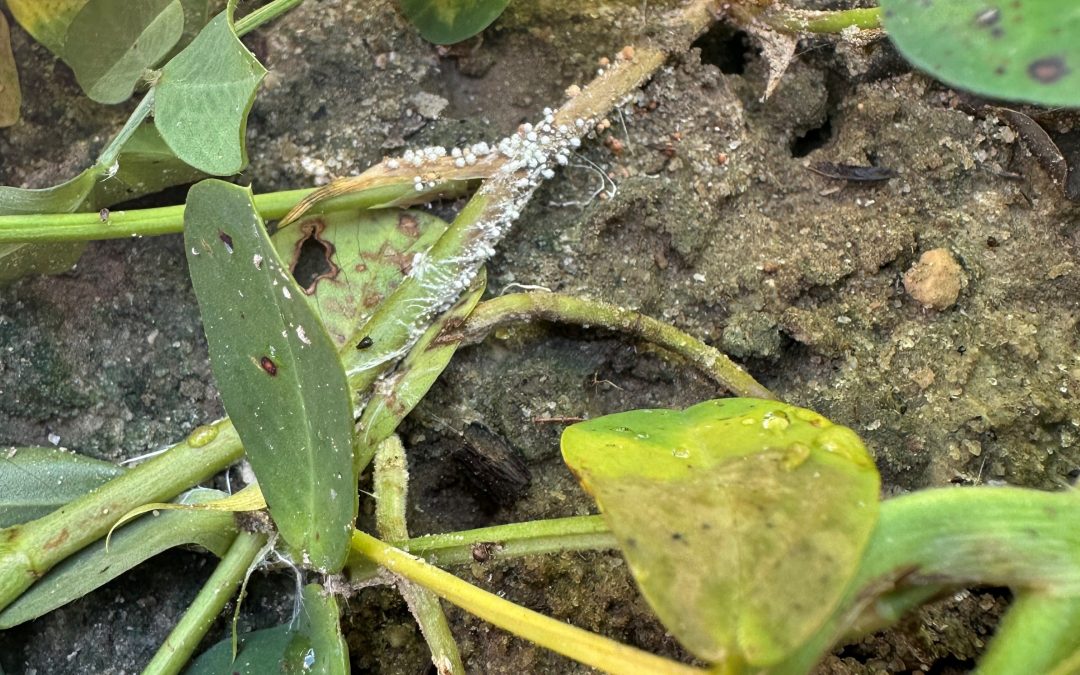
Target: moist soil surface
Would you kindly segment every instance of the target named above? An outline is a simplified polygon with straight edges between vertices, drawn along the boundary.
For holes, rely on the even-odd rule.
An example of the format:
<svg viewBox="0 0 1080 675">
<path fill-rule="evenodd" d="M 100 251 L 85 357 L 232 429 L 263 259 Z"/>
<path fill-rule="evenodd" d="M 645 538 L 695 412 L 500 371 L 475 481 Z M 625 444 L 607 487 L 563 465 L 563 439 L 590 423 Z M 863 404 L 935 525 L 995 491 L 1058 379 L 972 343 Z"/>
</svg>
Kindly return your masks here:
<svg viewBox="0 0 1080 675">
<path fill-rule="evenodd" d="M 813 409 L 859 432 L 876 458 L 887 497 L 927 487 L 1003 484 L 1060 490 L 1080 470 L 1080 330 L 1080 228 L 1077 211 L 999 115 L 907 67 L 884 38 L 860 45 L 835 36 L 805 39 L 772 97 L 762 100 L 769 67 L 745 32 L 721 23 L 663 69 L 537 194 L 489 266 L 489 296 L 519 283 L 611 302 L 667 321 L 730 354 L 785 401 Z M 590 80 L 599 60 L 634 40 L 665 3 L 517 2 L 480 38 L 446 50 L 426 44 L 387 2 L 312 1 L 245 39 L 270 70 L 247 127 L 251 165 L 238 180 L 260 192 L 326 183 L 411 147 L 494 141 L 562 100 L 565 87 Z M 91 456 L 117 461 L 160 448 L 222 415 L 179 236 L 91 243 L 75 269 L 57 276 L 28 278 L 0 290 L 0 445 L 61 445 Z M 589 417 L 636 408 L 678 408 L 725 395 L 711 380 L 668 353 L 618 334 L 545 324 L 517 327 L 461 351 L 403 430 L 411 467 L 410 526 L 413 535 L 596 511 L 558 456 L 561 425 L 537 418 Z M 139 672 L 213 568 L 211 556 L 172 551 L 69 606 L 0 635 L 0 665 L 6 673 Z M 689 658 L 651 615 L 617 552 L 596 552 L 477 563 L 455 571 L 477 584 L 546 614 L 665 655 Z M 0 133 L 0 183 L 37 188 L 60 182 L 87 165 L 131 110 L 95 105 L 80 95 L 72 73 L 15 26 L 12 38 L 24 85 L 23 119 Z M 967 672 L 1009 602 L 1006 590 L 979 589 L 960 592 L 826 659 L 821 673 Z M 345 626 L 355 673 L 424 673 L 430 664 L 425 646 L 400 597 L 386 589 L 366 589 L 348 599 Z M 447 611 L 470 673 L 589 672 L 586 668 L 502 632 L 450 606 Z M 463 441 L 451 430 L 479 420 L 525 459 L 534 479 L 515 499 L 495 499 L 453 459 Z M 259 574 L 243 613 L 242 628 L 266 627 L 289 619 L 295 584 L 290 574 Z M 881 167 L 895 174 L 888 181 L 858 182 L 821 176 L 822 163 Z M 140 205 L 178 204 L 185 192 L 178 188 Z M 225 637 L 226 622 L 218 621 L 205 645 Z M 441 204 L 437 212 L 449 216 L 461 204 Z"/>
</svg>

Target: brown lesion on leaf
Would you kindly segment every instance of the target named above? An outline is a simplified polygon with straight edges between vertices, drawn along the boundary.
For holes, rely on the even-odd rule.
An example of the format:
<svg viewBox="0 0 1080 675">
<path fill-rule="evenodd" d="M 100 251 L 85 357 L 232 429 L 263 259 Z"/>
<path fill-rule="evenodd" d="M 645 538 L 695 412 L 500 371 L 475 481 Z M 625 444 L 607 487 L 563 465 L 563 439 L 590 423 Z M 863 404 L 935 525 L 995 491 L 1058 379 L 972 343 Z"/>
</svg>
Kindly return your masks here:
<svg viewBox="0 0 1080 675">
<path fill-rule="evenodd" d="M 376 252 L 365 252 L 361 253 L 361 257 L 375 265 L 384 264 L 391 264 L 399 268 L 402 275 L 407 275 L 411 270 L 414 257 L 414 253 L 403 252 L 395 248 L 388 242 L 384 242 Z"/>
<path fill-rule="evenodd" d="M 421 233 L 418 219 L 413 215 L 407 212 L 403 212 L 398 215 L 397 230 L 406 236 L 414 240 L 418 238 Z"/>
<path fill-rule="evenodd" d="M 320 218 L 312 218 L 300 224 L 303 235 L 294 245 L 292 258 L 289 265 L 290 272 L 307 295 L 313 295 L 316 291 L 319 282 L 324 279 L 336 279 L 341 269 L 334 261 L 335 246 L 321 236 L 327 224 Z"/>
</svg>

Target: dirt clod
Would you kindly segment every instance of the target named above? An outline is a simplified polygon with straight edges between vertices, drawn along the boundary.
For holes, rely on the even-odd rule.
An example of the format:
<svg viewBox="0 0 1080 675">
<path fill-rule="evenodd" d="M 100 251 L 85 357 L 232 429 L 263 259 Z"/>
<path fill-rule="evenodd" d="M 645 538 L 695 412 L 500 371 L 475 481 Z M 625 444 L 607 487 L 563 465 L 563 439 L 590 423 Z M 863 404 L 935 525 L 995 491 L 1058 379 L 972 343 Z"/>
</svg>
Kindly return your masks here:
<svg viewBox="0 0 1080 675">
<path fill-rule="evenodd" d="M 947 309 L 956 303 L 961 290 L 966 286 L 967 279 L 963 269 L 948 250 L 941 248 L 925 251 L 919 259 L 904 275 L 903 280 L 904 286 L 909 295 L 925 307 L 941 311 Z"/>
</svg>

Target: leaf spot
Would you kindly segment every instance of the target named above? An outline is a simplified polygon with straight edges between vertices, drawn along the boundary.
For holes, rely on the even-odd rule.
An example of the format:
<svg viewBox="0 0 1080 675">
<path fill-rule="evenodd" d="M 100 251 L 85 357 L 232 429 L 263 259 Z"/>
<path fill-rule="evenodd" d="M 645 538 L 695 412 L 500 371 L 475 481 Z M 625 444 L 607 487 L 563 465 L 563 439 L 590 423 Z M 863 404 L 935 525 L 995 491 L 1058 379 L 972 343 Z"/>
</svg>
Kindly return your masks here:
<svg viewBox="0 0 1080 675">
<path fill-rule="evenodd" d="M 228 234 L 223 231 L 219 230 L 218 236 L 224 245 L 228 253 L 231 254 L 234 252 L 233 241 L 232 237 Z"/>
<path fill-rule="evenodd" d="M 1059 80 L 1070 72 L 1063 58 L 1059 56 L 1053 56 L 1036 60 L 1028 66 L 1028 73 L 1032 79 L 1044 84 L 1051 84 Z"/>
<path fill-rule="evenodd" d="M 266 356 L 262 356 L 259 362 L 260 367 L 271 376 L 276 376 L 277 372 L 277 366 L 273 360 Z"/>
</svg>

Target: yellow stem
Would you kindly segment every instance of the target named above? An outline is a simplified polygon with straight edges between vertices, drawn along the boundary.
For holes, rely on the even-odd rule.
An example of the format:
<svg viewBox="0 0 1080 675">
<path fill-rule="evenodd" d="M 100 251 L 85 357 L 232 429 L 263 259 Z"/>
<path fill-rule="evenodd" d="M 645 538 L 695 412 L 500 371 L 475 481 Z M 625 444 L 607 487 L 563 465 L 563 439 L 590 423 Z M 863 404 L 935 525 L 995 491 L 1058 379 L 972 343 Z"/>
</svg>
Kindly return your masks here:
<svg viewBox="0 0 1080 675">
<path fill-rule="evenodd" d="M 505 630 L 584 664 L 610 673 L 632 675 L 703 675 L 707 671 L 666 659 L 573 626 L 530 610 L 471 585 L 455 576 L 426 563 L 365 533 L 356 531 L 352 539 L 352 551 L 371 559 L 391 572 L 427 588 L 448 601 Z"/>
</svg>

